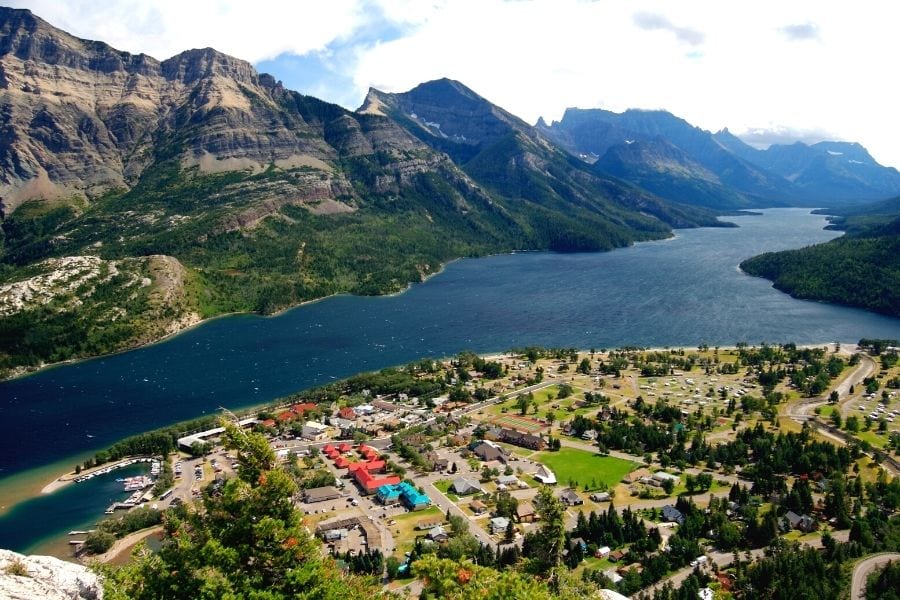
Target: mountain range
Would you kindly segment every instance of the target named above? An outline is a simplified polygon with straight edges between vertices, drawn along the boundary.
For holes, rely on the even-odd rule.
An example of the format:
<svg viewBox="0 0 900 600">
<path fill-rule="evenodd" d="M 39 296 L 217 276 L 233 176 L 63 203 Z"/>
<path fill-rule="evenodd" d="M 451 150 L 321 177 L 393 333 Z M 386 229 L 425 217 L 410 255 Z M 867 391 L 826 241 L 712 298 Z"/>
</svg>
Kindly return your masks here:
<svg viewBox="0 0 900 600">
<path fill-rule="evenodd" d="M 271 75 L 258 73 L 249 63 L 209 48 L 189 50 L 163 61 L 74 37 L 25 10 L 0 8 L 0 343 L 0 369 L 14 370 L 79 356 L 94 355 L 153 340 L 209 316 L 234 311 L 270 312 L 334 293 L 376 294 L 397 290 L 434 272 L 452 258 L 518 250 L 597 251 L 670 236 L 672 228 L 731 225 L 716 218 L 725 210 L 806 202 L 822 190 L 839 198 L 886 197 L 900 193 L 900 174 L 876 164 L 860 146 L 832 145 L 797 148 L 787 167 L 769 151 L 754 150 L 726 132 L 710 134 L 664 112 L 569 110 L 560 123 L 530 125 L 455 81 L 441 78 L 397 95 L 372 89 L 357 112 L 285 88 Z"/>
<path fill-rule="evenodd" d="M 900 194 L 900 173 L 895 169 L 879 165 L 859 143 L 825 142 L 814 144 L 773 145 L 764 150 L 753 148 L 725 129 L 717 133 L 705 131 L 665 111 L 631 110 L 619 113 L 598 109 L 572 109 L 567 110 L 561 120 L 548 126 L 542 119 L 536 127 L 555 142 L 593 165 L 597 172 L 620 177 L 668 199 L 721 209 L 772 206 L 819 206 L 881 199 Z"/>
</svg>

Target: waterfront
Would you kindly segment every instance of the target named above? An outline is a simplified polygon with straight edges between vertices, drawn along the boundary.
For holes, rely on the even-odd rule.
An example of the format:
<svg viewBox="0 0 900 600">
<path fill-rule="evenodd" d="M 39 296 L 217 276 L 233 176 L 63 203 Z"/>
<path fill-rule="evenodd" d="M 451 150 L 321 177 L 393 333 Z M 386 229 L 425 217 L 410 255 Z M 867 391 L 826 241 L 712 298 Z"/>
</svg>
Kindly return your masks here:
<svg viewBox="0 0 900 600">
<path fill-rule="evenodd" d="M 214 320 L 173 339 L 140 350 L 51 369 L 26 378 L 0 384 L 0 403 L 4 416 L 0 429 L 0 475 L 13 474 L 106 446 L 126 436 L 228 407 L 258 405 L 288 393 L 363 371 L 404 363 L 423 356 L 448 356 L 465 349 L 488 353 L 529 345 L 609 348 L 622 345 L 659 346 L 733 345 L 738 342 L 854 342 L 863 337 L 900 338 L 900 320 L 848 308 L 795 300 L 773 289 L 770 282 L 743 275 L 737 267 L 741 260 L 763 251 L 797 247 L 830 239 L 839 233 L 822 229 L 825 219 L 797 208 L 731 219 L 741 228 L 681 230 L 674 239 L 598 254 L 530 253 L 457 261 L 440 274 L 398 296 L 367 298 L 340 296 L 303 306 L 271 318 L 242 315 Z M 9 534 L 14 511 L 0 519 L 0 547 L 17 547 Z M 109 502 L 97 500 L 68 530 L 99 515 Z M 61 492 L 43 498 L 42 510 L 53 511 L 66 501 Z M 0 479 L 0 493 L 15 478 Z"/>
</svg>

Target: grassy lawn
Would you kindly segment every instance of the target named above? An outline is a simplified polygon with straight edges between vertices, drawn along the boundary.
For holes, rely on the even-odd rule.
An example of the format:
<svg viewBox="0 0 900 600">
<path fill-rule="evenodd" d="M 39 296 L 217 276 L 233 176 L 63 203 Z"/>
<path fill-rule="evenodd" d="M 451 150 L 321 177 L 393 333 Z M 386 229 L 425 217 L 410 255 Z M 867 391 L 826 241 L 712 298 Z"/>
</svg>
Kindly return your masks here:
<svg viewBox="0 0 900 600">
<path fill-rule="evenodd" d="M 888 440 L 887 436 L 883 434 L 880 435 L 874 431 L 861 431 L 852 435 L 861 440 L 866 441 L 876 448 L 883 449 Z"/>
<path fill-rule="evenodd" d="M 457 503 L 459 500 L 459 496 L 449 491 L 451 487 L 453 482 L 450 480 L 439 480 L 433 484 L 437 489 L 451 500 L 452 502 Z"/>
<path fill-rule="evenodd" d="M 428 532 L 416 530 L 416 526 L 420 523 L 427 521 L 431 521 L 442 516 L 441 510 L 436 505 L 422 511 L 406 513 L 395 517 L 396 524 L 388 526 L 395 541 L 395 555 L 399 555 L 412 549 L 416 537 L 423 535 Z"/>
<path fill-rule="evenodd" d="M 834 411 L 834 407 L 830 405 L 824 405 L 817 408 L 819 416 L 824 417 L 830 417 Z"/>
<path fill-rule="evenodd" d="M 555 474 L 560 485 L 567 485 L 570 480 L 577 482 L 577 487 L 582 488 L 586 484 L 590 486 L 592 481 L 598 485 L 602 482 L 611 487 L 615 486 L 625 475 L 639 466 L 637 463 L 617 458 L 600 456 L 589 452 L 570 448 L 563 448 L 556 452 L 547 451 L 539 453 L 535 458 L 550 468 Z"/>
</svg>

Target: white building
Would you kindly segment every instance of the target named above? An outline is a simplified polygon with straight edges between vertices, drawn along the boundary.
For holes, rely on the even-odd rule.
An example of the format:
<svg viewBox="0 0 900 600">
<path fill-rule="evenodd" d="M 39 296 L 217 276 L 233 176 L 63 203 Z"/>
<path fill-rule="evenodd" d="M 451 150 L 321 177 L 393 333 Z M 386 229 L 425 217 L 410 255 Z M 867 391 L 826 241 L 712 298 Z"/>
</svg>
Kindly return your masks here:
<svg viewBox="0 0 900 600">
<path fill-rule="evenodd" d="M 318 422 L 312 421 L 307 421 L 302 428 L 302 437 L 313 441 L 317 441 L 327 438 L 328 426 Z"/>
<path fill-rule="evenodd" d="M 542 483 L 549 485 L 555 485 L 557 482 L 556 476 L 550 469 L 543 465 L 540 465 L 537 471 L 534 476 L 534 478 Z"/>
</svg>

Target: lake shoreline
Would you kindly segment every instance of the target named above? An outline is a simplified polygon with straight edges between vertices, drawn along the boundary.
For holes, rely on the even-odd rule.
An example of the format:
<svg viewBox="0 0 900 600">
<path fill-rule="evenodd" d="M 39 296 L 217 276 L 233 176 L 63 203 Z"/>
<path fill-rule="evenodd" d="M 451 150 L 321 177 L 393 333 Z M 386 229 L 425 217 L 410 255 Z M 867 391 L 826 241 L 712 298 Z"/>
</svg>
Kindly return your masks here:
<svg viewBox="0 0 900 600">
<path fill-rule="evenodd" d="M 328 295 L 303 301 L 283 308 L 271 314 L 265 315 L 250 311 L 227 312 L 204 318 L 198 316 L 198 320 L 188 319 L 185 325 L 156 339 L 139 342 L 114 351 L 102 354 L 77 358 L 30 367 L 18 367 L 11 369 L 7 375 L 0 378 L 0 383 L 24 378 L 64 366 L 72 365 L 110 357 L 149 347 L 172 340 L 205 324 L 220 319 L 238 316 L 252 316 L 264 319 L 279 317 L 292 310 L 324 301 L 332 298 L 346 296 L 366 297 L 346 292 L 336 292 Z M 514 250 L 476 256 L 463 256 L 452 258 L 440 264 L 436 270 L 416 280 L 409 281 L 403 288 L 395 291 L 389 291 L 371 296 L 378 298 L 391 298 L 405 294 L 416 285 L 420 285 L 443 273 L 449 265 L 465 259 L 474 259 L 530 253 L 551 253 L 570 254 L 546 249 Z M 611 252 L 629 248 L 639 244 L 677 240 L 677 229 L 673 228 L 669 235 L 663 238 L 650 240 L 631 241 L 628 245 L 609 249 L 583 252 L 587 254 Z M 728 215 L 731 216 L 752 216 L 756 213 L 749 213 L 745 215 Z M 707 228 L 717 228 L 711 225 Z M 698 229 L 694 227 L 686 229 Z"/>
<path fill-rule="evenodd" d="M 7 506 L 0 507 L 0 516 L 22 502 L 44 495 L 51 494 L 66 487 L 74 482 L 75 478 L 93 473 L 110 467 L 115 468 L 136 457 L 137 455 L 123 457 L 117 461 L 96 466 L 77 473 L 73 470 L 65 472 L 51 479 L 43 478 L 44 483 L 38 493 L 31 493 L 23 496 L 16 502 Z M 635 351 L 652 352 L 670 352 L 693 351 L 697 350 L 696 346 L 671 346 L 667 347 L 633 347 Z M 802 348 L 827 348 L 829 352 L 835 352 L 835 342 L 828 342 L 808 344 L 797 344 Z M 841 354 L 851 354 L 859 350 L 855 342 L 839 342 Z M 497 352 L 479 353 L 480 357 L 488 360 L 498 358 L 512 353 L 512 350 Z M 266 408 L 281 406 L 266 403 L 246 407 L 239 410 L 251 412 Z M 21 472 L 15 476 L 25 477 L 34 472 L 44 470 L 48 466 L 43 466 Z M 718 346 L 719 350 L 724 351 L 737 350 L 737 345 L 732 346 Z M 74 457 L 58 462 L 80 462 Z M 577 349 L 578 353 L 589 353 L 590 349 Z M 178 424 L 175 422 L 163 427 L 168 427 Z M 0 488 L 5 487 L 0 479 Z M 445 360 L 450 357 L 443 357 L 438 360 Z M 607 351 L 614 351 L 620 349 L 614 348 Z M 32 491 L 37 486 L 31 486 Z M 307 390 L 296 390 L 300 392 Z"/>
</svg>

